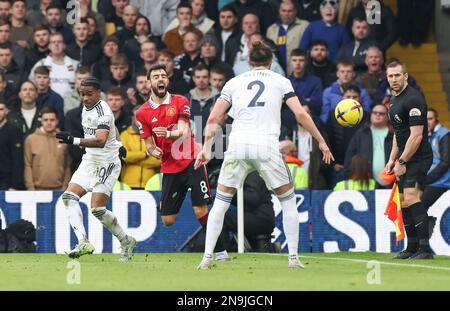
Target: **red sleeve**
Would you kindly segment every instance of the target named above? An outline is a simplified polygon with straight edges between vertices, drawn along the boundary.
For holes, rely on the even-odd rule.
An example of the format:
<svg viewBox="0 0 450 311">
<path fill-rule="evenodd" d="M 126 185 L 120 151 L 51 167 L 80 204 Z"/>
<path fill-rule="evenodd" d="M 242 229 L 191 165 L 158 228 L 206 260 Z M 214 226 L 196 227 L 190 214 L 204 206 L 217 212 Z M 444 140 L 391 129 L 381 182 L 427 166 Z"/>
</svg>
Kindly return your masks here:
<svg viewBox="0 0 450 311">
<path fill-rule="evenodd" d="M 182 98 L 181 96 L 178 105 L 178 112 L 179 110 L 178 116 L 178 120 L 183 120 L 187 122 L 189 122 L 191 115 L 190 107 L 190 103 L 188 99 L 187 98 L 183 96 Z"/>
<path fill-rule="evenodd" d="M 147 121 L 146 123 L 145 113 L 146 112 L 142 110 L 138 110 L 136 114 L 136 123 L 139 129 L 140 135 L 141 138 L 144 139 L 149 137 L 152 136 L 152 130 Z"/>
</svg>

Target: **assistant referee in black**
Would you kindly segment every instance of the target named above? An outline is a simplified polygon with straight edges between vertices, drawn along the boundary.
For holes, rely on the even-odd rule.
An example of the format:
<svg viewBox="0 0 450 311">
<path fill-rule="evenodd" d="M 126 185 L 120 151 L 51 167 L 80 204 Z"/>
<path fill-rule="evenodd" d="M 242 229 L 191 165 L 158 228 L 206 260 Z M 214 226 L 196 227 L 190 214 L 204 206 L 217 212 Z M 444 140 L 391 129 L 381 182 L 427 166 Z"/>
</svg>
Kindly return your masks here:
<svg viewBox="0 0 450 311">
<path fill-rule="evenodd" d="M 396 177 L 399 189 L 404 224 L 408 242 L 407 248 L 398 254 L 394 259 L 405 259 L 409 258 L 420 259 L 433 259 L 433 254 L 429 245 L 429 220 L 426 207 L 421 203 L 422 192 L 424 188 L 427 173 L 432 163 L 432 150 L 427 138 L 427 106 L 423 95 L 417 90 L 407 84 L 408 75 L 404 64 L 394 61 L 387 65 L 386 74 L 392 93 L 389 110 L 389 118 L 394 128 L 394 138 L 389 160 L 386 166 L 386 172 L 391 174 L 392 170 Z"/>
</svg>

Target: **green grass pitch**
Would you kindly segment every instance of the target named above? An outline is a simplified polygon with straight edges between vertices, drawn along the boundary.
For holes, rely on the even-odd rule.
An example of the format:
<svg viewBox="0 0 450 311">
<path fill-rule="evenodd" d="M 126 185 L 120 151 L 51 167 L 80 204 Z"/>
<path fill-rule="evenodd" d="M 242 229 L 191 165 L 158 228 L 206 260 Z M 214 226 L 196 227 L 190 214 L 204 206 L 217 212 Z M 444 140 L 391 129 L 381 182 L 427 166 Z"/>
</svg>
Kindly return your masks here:
<svg viewBox="0 0 450 311">
<path fill-rule="evenodd" d="M 344 252 L 329 254 L 301 254 L 301 261 L 305 264 L 306 269 L 291 270 L 287 268 L 287 254 L 231 254 L 232 262 L 217 262 L 211 271 L 199 271 L 195 269 L 203 255 L 199 253 L 136 254 L 131 262 L 119 262 L 117 254 L 102 254 L 81 257 L 75 265 L 65 255 L 47 254 L 0 254 L 0 290 L 179 290 L 197 291 L 210 290 L 256 290 L 273 291 L 284 290 L 288 291 L 307 290 L 450 290 L 450 257 L 437 256 L 434 260 L 391 260 L 392 254 L 362 253 L 348 253 Z M 80 284 L 68 284 L 76 279 L 74 275 L 79 267 Z"/>
</svg>

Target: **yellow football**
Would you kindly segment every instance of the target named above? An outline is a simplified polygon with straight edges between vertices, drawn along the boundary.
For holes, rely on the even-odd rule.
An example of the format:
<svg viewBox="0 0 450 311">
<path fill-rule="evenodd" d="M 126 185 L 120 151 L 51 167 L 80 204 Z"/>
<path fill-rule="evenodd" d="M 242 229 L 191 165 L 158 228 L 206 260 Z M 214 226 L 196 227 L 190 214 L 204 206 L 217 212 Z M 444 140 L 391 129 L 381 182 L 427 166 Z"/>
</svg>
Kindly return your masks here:
<svg viewBox="0 0 450 311">
<path fill-rule="evenodd" d="M 359 124 L 363 118 L 363 109 L 361 104 L 357 101 L 353 99 L 342 99 L 337 105 L 335 109 L 335 117 L 339 124 L 345 127 L 353 127 Z"/>
</svg>

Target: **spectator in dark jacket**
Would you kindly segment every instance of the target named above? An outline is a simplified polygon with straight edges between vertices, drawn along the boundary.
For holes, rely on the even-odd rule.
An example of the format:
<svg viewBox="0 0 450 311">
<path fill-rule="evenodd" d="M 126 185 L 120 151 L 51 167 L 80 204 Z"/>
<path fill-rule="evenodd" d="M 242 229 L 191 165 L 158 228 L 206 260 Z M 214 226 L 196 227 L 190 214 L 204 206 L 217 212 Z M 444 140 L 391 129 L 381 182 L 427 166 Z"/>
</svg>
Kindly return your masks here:
<svg viewBox="0 0 450 311">
<path fill-rule="evenodd" d="M 44 107 L 52 107 L 55 112 L 56 112 L 58 120 L 58 128 L 63 131 L 64 127 L 64 101 L 62 97 L 50 88 L 50 82 L 49 71 L 47 67 L 43 66 L 40 66 L 35 69 L 34 74 L 34 81 L 36 85 L 38 90 L 38 94 L 37 103 L 38 110 L 40 110 Z"/>
<path fill-rule="evenodd" d="M 310 58 L 307 65 L 306 70 L 308 74 L 319 77 L 322 82 L 323 87 L 325 88 L 332 84 L 337 78 L 336 73 L 337 69 L 335 64 L 328 59 L 328 44 L 322 40 L 318 40 L 311 43 L 311 49 L 309 54 Z"/>
<path fill-rule="evenodd" d="M 81 65 L 90 66 L 96 62 L 101 56 L 100 44 L 97 42 L 88 41 L 88 30 L 89 24 L 86 18 L 82 18 L 79 22 L 76 22 L 73 26 L 73 31 L 75 35 L 75 41 L 67 46 L 65 51 L 68 56 L 74 59 L 79 61 Z"/>
<path fill-rule="evenodd" d="M 28 135 L 32 133 L 40 126 L 39 115 L 39 111 L 37 105 L 37 99 L 38 95 L 36 86 L 30 81 L 26 81 L 21 84 L 20 88 L 19 97 L 21 101 L 20 106 L 11 111 L 8 115 L 9 120 L 21 133 L 24 141 Z"/>
<path fill-rule="evenodd" d="M 231 4 L 237 13 L 238 21 L 239 25 L 247 13 L 252 13 L 259 17 L 260 21 L 260 33 L 265 34 L 268 27 L 275 22 L 275 19 L 277 15 L 277 12 L 273 10 L 271 6 L 267 3 L 259 0 L 236 0 Z"/>
<path fill-rule="evenodd" d="M 23 139 L 20 131 L 8 121 L 7 117 L 9 110 L 5 102 L 0 99 L 0 179 L 0 191 L 9 190 L 20 190 L 24 189 L 24 167 L 23 144 Z"/>
<path fill-rule="evenodd" d="M 83 130 L 81 116 L 83 108 L 83 104 L 80 102 L 79 107 L 69 110 L 65 116 L 65 122 L 64 126 L 65 130 L 71 134 L 76 137 L 84 137 L 84 132 Z M 81 162 L 83 154 L 85 153 L 85 148 L 78 145 L 73 145 L 72 143 L 69 147 L 69 154 L 71 158 L 71 171 L 72 175 L 76 170 Z"/>
<path fill-rule="evenodd" d="M 117 37 L 122 46 L 126 41 L 131 39 L 135 36 L 134 27 L 137 18 L 139 14 L 139 10 L 136 6 L 132 5 L 128 5 L 124 8 L 122 17 L 123 23 L 123 28 L 119 30 L 114 33 L 114 36 Z"/>
<path fill-rule="evenodd" d="M 322 18 L 320 12 L 320 5 L 322 1 L 323 0 L 299 0 L 297 1 L 298 5 L 298 12 L 297 14 L 299 19 L 307 20 L 307 21 L 311 22 L 319 20 Z"/>
<path fill-rule="evenodd" d="M 226 73 L 226 81 L 227 81 L 234 77 L 233 68 L 228 64 L 220 60 L 218 53 L 218 42 L 216 38 L 213 34 L 206 34 L 200 42 L 200 55 L 202 63 L 208 67 L 208 71 L 215 67 L 219 68 Z"/>
<path fill-rule="evenodd" d="M 64 43 L 67 45 L 71 44 L 76 39 L 71 29 L 65 26 L 63 21 L 64 21 L 62 13 L 62 9 L 58 6 L 52 4 L 47 7 L 46 12 L 46 16 L 47 24 L 50 30 L 50 33 L 55 33 L 57 32 L 63 34 Z"/>
<path fill-rule="evenodd" d="M 119 132 L 120 133 L 127 129 L 131 124 L 131 115 L 124 109 L 125 103 L 125 97 L 120 87 L 112 87 L 107 91 L 106 96 L 106 100 L 111 110 L 114 115 L 115 121 L 115 125 Z"/>
<path fill-rule="evenodd" d="M 26 49 L 16 43 L 11 41 L 11 25 L 9 21 L 4 19 L 0 19 L 0 45 L 10 45 L 14 61 L 20 68 L 24 68 L 25 62 Z"/>
<path fill-rule="evenodd" d="M 109 79 L 101 81 L 101 90 L 106 93 L 111 87 L 116 86 L 123 88 L 125 90 L 133 86 L 132 75 L 130 71 L 130 67 L 126 57 L 122 54 L 117 54 L 111 58 L 111 62 L 110 69 L 111 74 Z"/>
<path fill-rule="evenodd" d="M 367 10 L 366 6 L 372 4 L 367 0 L 361 0 L 361 2 L 354 8 L 349 13 L 346 26 L 350 34 L 353 23 L 353 19 L 357 17 L 361 19 L 366 19 L 369 21 L 370 33 L 378 43 L 381 50 L 385 53 L 390 46 L 397 40 L 397 27 L 394 14 L 391 9 L 379 0 L 378 2 L 381 6 L 381 11 L 379 16 L 379 20 L 375 20 L 377 12 L 373 11 L 377 8 L 373 6 L 372 10 Z"/>
<path fill-rule="evenodd" d="M 384 170 L 386 164 L 389 159 L 393 138 L 393 132 L 389 130 L 388 123 L 387 107 L 381 104 L 378 104 L 373 107 L 370 118 L 370 123 L 368 123 L 359 129 L 354 135 L 349 142 L 345 156 L 345 169 L 349 172 L 352 157 L 358 153 L 368 159 L 371 172 L 371 176 L 377 183 L 377 188 L 383 188 L 388 186 L 383 180 L 379 178 L 379 173 Z"/>
<path fill-rule="evenodd" d="M 367 70 L 365 63 L 365 56 L 369 47 L 377 46 L 377 42 L 369 33 L 369 25 L 366 19 L 361 19 L 357 17 L 353 19 L 352 33 L 354 40 L 342 46 L 341 47 L 336 58 L 337 61 L 345 60 L 349 60 L 355 64 L 355 72 L 363 72 Z"/>
<path fill-rule="evenodd" d="M 0 45 L 0 69 L 4 70 L 8 83 L 11 87 L 12 91 L 18 93 L 21 83 L 26 79 L 25 73 L 16 63 L 13 59 L 12 51 L 11 48 L 11 44 L 4 44 Z"/>
<path fill-rule="evenodd" d="M 308 102 L 313 114 L 316 116 L 320 116 L 322 105 L 322 94 L 323 90 L 321 81 L 318 77 L 311 75 L 306 72 L 307 59 L 307 55 L 305 51 L 300 49 L 294 49 L 290 56 L 290 66 L 293 71 L 289 78 L 296 94 L 302 103 L 304 102 Z"/>
<path fill-rule="evenodd" d="M 327 122 L 326 122 L 329 140 L 330 142 L 330 148 L 334 156 L 335 160 L 330 171 L 330 175 L 328 179 L 329 186 L 332 190 L 336 183 L 346 178 L 346 173 L 344 167 L 346 150 L 347 152 L 348 143 L 359 128 L 369 121 L 369 114 L 366 110 L 362 120 L 356 127 L 344 127 L 337 122 L 334 113 L 334 108 L 328 114 Z M 361 92 L 358 86 L 354 85 L 348 85 L 344 90 L 343 95 L 341 99 L 349 98 L 361 102 Z"/>
<path fill-rule="evenodd" d="M 210 87 L 209 82 L 210 75 L 207 67 L 203 64 L 200 64 L 193 68 L 193 81 L 195 86 L 186 96 L 190 102 L 191 110 L 191 120 L 193 124 L 192 128 L 196 141 L 201 144 L 203 143 L 203 133 L 206 123 L 211 112 L 212 108 L 220 94 L 215 88 Z"/>
<path fill-rule="evenodd" d="M 123 44 L 121 48 L 121 53 L 127 56 L 129 61 L 136 63 L 140 61 L 141 44 L 148 41 L 156 43 L 157 50 L 161 50 L 166 47 L 162 42 L 160 38 L 152 35 L 150 22 L 147 17 L 143 16 L 139 16 L 136 20 L 134 26 L 134 34 L 132 38 L 127 40 Z"/>
<path fill-rule="evenodd" d="M 233 57 L 234 51 L 239 51 L 239 41 L 242 35 L 241 31 L 237 22 L 237 17 L 236 12 L 232 6 L 228 5 L 223 7 L 220 11 L 219 16 L 219 23 L 215 23 L 215 27 L 214 32 L 216 37 L 218 41 L 218 53 L 222 61 L 226 62 L 230 65 L 233 65 L 234 58 Z"/>
<path fill-rule="evenodd" d="M 16 92 L 13 91 L 8 83 L 8 81 L 5 74 L 5 71 L 0 69 L 0 100 L 1 100 L 5 101 L 7 105 L 10 110 L 20 106 L 20 100 Z"/>
<path fill-rule="evenodd" d="M 162 64 L 166 65 L 166 71 L 169 78 L 169 82 L 168 91 L 173 94 L 178 94 L 183 95 L 189 92 L 191 88 L 188 82 L 184 78 L 182 70 L 174 68 L 174 62 L 175 54 L 168 50 L 162 50 L 159 54 L 157 61 Z"/>
<path fill-rule="evenodd" d="M 38 61 L 47 57 L 49 53 L 49 49 L 48 49 L 50 33 L 49 28 L 46 26 L 38 25 L 34 27 L 34 44 L 26 53 L 26 57 L 24 69 L 26 72 L 30 72 L 33 67 Z"/>
<path fill-rule="evenodd" d="M 109 80 L 111 75 L 110 67 L 111 63 L 111 58 L 119 53 L 119 42 L 117 38 L 113 36 L 107 36 L 103 41 L 102 46 L 102 50 L 103 54 L 97 63 L 92 64 L 92 72 L 93 76 L 97 78 L 101 81 Z"/>
</svg>

